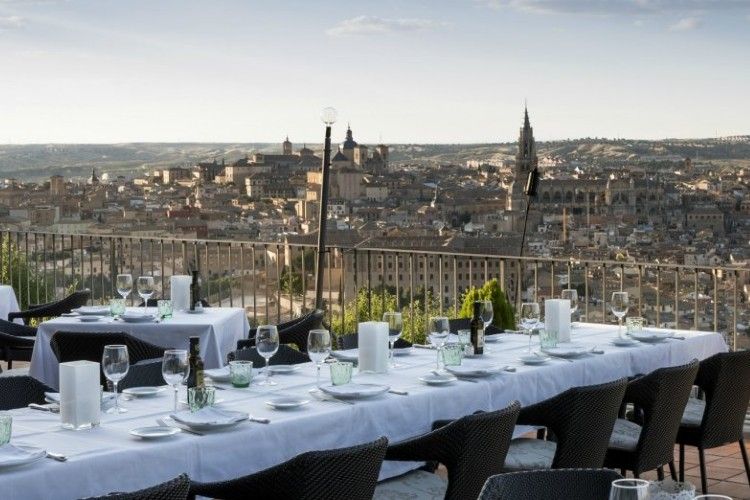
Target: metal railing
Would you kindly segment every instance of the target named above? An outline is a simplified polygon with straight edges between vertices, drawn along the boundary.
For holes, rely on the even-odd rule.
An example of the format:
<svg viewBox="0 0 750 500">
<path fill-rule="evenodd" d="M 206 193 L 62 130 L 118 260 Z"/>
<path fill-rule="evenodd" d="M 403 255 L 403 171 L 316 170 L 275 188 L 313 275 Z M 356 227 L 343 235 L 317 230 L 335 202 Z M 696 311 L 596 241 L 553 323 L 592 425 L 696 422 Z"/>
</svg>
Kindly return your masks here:
<svg viewBox="0 0 750 500">
<path fill-rule="evenodd" d="M 386 248 L 350 248 L 332 245 L 326 248 L 323 293 L 328 319 L 335 333 L 346 333 L 345 317 L 367 318 L 376 313 L 378 302 L 395 301 L 395 307 L 408 311 L 412 329 L 415 321 L 434 313 L 458 315 L 465 290 L 495 278 L 513 303 L 528 299 L 540 301 L 558 296 L 563 288 L 578 288 L 580 297 L 579 315 L 588 322 L 615 322 L 609 310 L 610 292 L 624 290 L 631 293 L 631 313 L 646 317 L 649 324 L 667 327 L 723 332 L 731 348 L 748 347 L 744 330 L 750 319 L 750 312 L 743 292 L 750 268 L 694 266 L 664 263 L 527 257 Z M 252 323 L 279 322 L 297 316 L 314 307 L 316 250 L 313 244 L 143 237 L 0 230 L 0 282 L 13 283 L 21 305 L 56 299 L 75 288 L 90 288 L 93 303 L 103 303 L 116 294 L 112 284 L 117 273 L 155 276 L 159 295 L 169 297 L 169 277 L 174 274 L 188 274 L 192 268 L 200 269 L 206 298 L 214 305 L 244 307 Z M 134 291 L 131 300 L 140 302 Z"/>
</svg>

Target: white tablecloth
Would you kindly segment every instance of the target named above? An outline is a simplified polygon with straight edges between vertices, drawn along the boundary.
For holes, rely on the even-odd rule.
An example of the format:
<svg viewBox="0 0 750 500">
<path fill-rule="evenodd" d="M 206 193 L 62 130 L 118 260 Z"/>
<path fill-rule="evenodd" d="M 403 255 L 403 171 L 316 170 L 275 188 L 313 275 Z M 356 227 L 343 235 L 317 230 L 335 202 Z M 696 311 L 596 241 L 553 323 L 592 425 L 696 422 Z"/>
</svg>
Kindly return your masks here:
<svg viewBox="0 0 750 500">
<path fill-rule="evenodd" d="M 58 363 L 50 346 L 50 339 L 56 331 L 124 332 L 142 340 L 164 347 L 188 349 L 188 339 L 192 336 L 200 336 L 201 356 L 207 369 L 223 366 L 227 354 L 236 348 L 237 341 L 246 338 L 249 330 L 249 323 L 242 308 L 221 308 L 205 308 L 203 314 L 174 313 L 173 318 L 157 323 L 127 323 L 109 318 L 93 323 L 84 323 L 73 317 L 62 317 L 44 322 L 39 326 L 31 361 L 30 372 L 32 376 L 54 388 L 58 387 Z M 129 308 L 129 311 L 141 312 L 143 308 Z"/>
<path fill-rule="evenodd" d="M 381 382 L 409 392 L 408 396 L 389 394 L 352 405 L 314 400 L 301 410 L 275 411 L 263 404 L 272 394 L 308 396 L 308 390 L 315 385 L 315 369 L 309 363 L 293 374 L 273 376 L 279 384 L 271 390 L 257 386 L 217 391 L 217 398 L 224 400 L 223 407 L 271 419 L 268 425 L 246 422 L 233 429 L 200 436 L 181 434 L 167 440 L 150 442 L 136 440 L 127 433 L 135 427 L 152 425 L 172 408 L 172 393 L 166 391 L 156 398 L 124 401 L 130 412 L 122 415 L 103 415 L 101 427 L 77 432 L 61 430 L 58 416 L 28 409 L 14 410 L 13 442 L 41 446 L 70 457 L 66 463 L 44 460 L 29 466 L 0 472 L 3 495 L 8 498 L 39 499 L 51 498 L 67 499 L 146 487 L 186 472 L 197 481 L 224 480 L 265 469 L 305 451 L 343 447 L 387 436 L 392 443 L 430 431 L 433 420 L 458 417 L 479 410 L 499 409 L 516 399 L 527 405 L 545 399 L 573 386 L 599 383 L 707 357 L 727 349 L 719 334 L 682 332 L 688 339 L 621 349 L 608 343 L 617 330 L 606 326 L 585 326 L 574 331 L 573 338 L 587 346 L 597 345 L 606 352 L 602 355 L 590 354 L 571 363 L 563 360 L 552 360 L 543 366 L 529 367 L 517 363 L 517 356 L 526 350 L 527 338 L 512 334 L 499 343 L 488 344 L 490 351 L 486 357 L 501 364 L 513 364 L 519 370 L 515 373 L 503 373 L 474 383 L 462 381 L 443 387 L 428 387 L 418 382 L 417 377 L 434 369 L 435 351 L 415 349 L 412 355 L 397 358 L 404 366 L 387 375 L 360 374 L 355 376 L 356 381 Z M 380 478 L 391 477 L 413 468 L 414 464 L 385 461 Z M 323 367 L 323 377 L 328 377 L 328 367 Z"/>
<path fill-rule="evenodd" d="M 0 285 L 0 318 L 7 320 L 9 312 L 15 312 L 19 311 L 19 305 L 16 296 L 12 287 L 8 285 Z M 14 321 L 21 324 L 23 322 L 19 319 Z"/>
</svg>

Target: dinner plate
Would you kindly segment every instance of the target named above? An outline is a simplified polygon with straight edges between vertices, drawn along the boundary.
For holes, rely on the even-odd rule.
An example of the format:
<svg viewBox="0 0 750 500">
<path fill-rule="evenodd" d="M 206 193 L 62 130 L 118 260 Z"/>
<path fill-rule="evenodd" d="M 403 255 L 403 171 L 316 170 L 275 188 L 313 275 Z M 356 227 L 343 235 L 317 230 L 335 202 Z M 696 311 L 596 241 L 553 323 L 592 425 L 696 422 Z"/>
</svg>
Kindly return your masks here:
<svg viewBox="0 0 750 500">
<path fill-rule="evenodd" d="M 480 365 L 469 365 L 447 366 L 446 365 L 445 370 L 458 377 L 465 377 L 476 378 L 492 376 L 499 373 L 503 370 L 497 365 L 482 364 Z"/>
<path fill-rule="evenodd" d="M 527 354 L 519 357 L 519 360 L 523 363 L 527 365 L 540 365 L 546 363 L 551 359 L 548 357 L 542 357 L 537 355 L 531 354 Z"/>
<path fill-rule="evenodd" d="M 452 383 L 456 381 L 457 377 L 449 373 L 441 374 L 430 373 L 419 377 L 420 381 L 428 385 L 444 385 Z"/>
<path fill-rule="evenodd" d="M 145 440 L 155 440 L 173 436 L 181 432 L 179 428 L 172 426 L 150 426 L 146 427 L 131 429 L 130 434 Z"/>
<path fill-rule="evenodd" d="M 278 397 L 264 402 L 265 404 L 275 409 L 283 410 L 288 409 L 292 409 L 300 407 L 309 404 L 310 400 L 294 397 Z"/>
<path fill-rule="evenodd" d="M 104 318 L 102 317 L 104 316 L 92 315 L 81 315 L 77 316 L 78 321 L 86 323 L 95 322 L 97 322 Z"/>
<path fill-rule="evenodd" d="M 171 414 L 170 417 L 177 423 L 193 430 L 202 431 L 208 431 L 225 429 L 236 426 L 240 423 L 249 419 L 248 413 L 229 410 L 223 410 L 212 407 L 208 407 L 192 413 L 188 410 Z"/>
<path fill-rule="evenodd" d="M 78 308 L 72 309 L 71 312 L 77 313 L 81 315 L 96 315 L 100 316 L 104 315 L 108 315 L 110 311 L 108 307 L 98 306 L 83 306 Z"/>
<path fill-rule="evenodd" d="M 38 461 L 46 456 L 46 450 L 36 447 L 18 444 L 12 444 L 8 443 L 0 447 L 0 469 L 22 466 Z"/>
<path fill-rule="evenodd" d="M 394 356 L 404 356 L 412 354 L 414 348 L 410 347 L 403 347 L 401 348 L 394 348 L 393 351 Z"/>
<path fill-rule="evenodd" d="M 588 351 L 585 347 L 579 344 L 571 343 L 558 343 L 557 346 L 542 349 L 542 352 L 554 356 L 568 358 L 576 358 L 585 355 Z"/>
<path fill-rule="evenodd" d="M 631 338 L 623 337 L 624 338 L 616 337 L 611 340 L 612 344 L 619 347 L 628 347 L 637 346 L 638 342 Z"/>
<path fill-rule="evenodd" d="M 231 376 L 229 366 L 226 366 L 221 368 L 204 370 L 204 374 L 216 382 L 231 382 Z"/>
<path fill-rule="evenodd" d="M 299 369 L 299 365 L 269 365 L 269 369 L 271 373 L 278 374 L 286 374 L 291 373 Z"/>
<path fill-rule="evenodd" d="M 121 320 L 127 323 L 146 323 L 155 321 L 155 316 L 151 314 L 124 314 L 120 316 Z"/>
<path fill-rule="evenodd" d="M 649 331 L 645 330 L 641 332 L 634 332 L 630 334 L 630 337 L 634 339 L 642 342 L 651 343 L 656 343 L 661 342 L 669 338 L 673 337 L 673 332 L 669 331 Z"/>
<path fill-rule="evenodd" d="M 360 399 L 371 398 L 385 393 L 390 390 L 389 386 L 377 384 L 372 384 L 348 383 L 350 384 L 338 385 L 335 386 L 331 384 L 325 385 L 320 387 L 321 391 L 331 396 L 342 399 Z"/>
<path fill-rule="evenodd" d="M 358 349 L 349 349 L 346 350 L 331 351 L 330 355 L 335 358 L 341 361 L 345 361 L 356 362 L 358 361 Z"/>
<path fill-rule="evenodd" d="M 153 387 L 145 386 L 143 387 L 134 387 L 123 389 L 121 393 L 137 397 L 151 397 L 156 395 L 162 392 L 167 389 L 164 387 Z"/>
</svg>

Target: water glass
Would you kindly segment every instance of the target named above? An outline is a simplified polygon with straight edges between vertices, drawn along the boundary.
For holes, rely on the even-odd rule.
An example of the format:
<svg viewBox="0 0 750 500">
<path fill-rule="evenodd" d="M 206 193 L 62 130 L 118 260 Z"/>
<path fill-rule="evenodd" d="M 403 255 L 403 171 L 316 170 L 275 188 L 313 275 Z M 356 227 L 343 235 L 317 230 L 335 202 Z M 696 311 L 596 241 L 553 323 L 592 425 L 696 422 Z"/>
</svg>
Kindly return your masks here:
<svg viewBox="0 0 750 500">
<path fill-rule="evenodd" d="M 116 287 L 119 295 L 124 299 L 128 297 L 132 291 L 133 285 L 133 278 L 131 274 L 118 274 L 116 278 Z"/>
<path fill-rule="evenodd" d="M 471 331 L 468 329 L 460 329 L 457 331 L 458 343 L 462 349 L 465 354 L 473 354 L 473 352 L 469 352 L 470 348 L 473 351 L 470 338 L 471 336 Z"/>
<path fill-rule="evenodd" d="M 629 335 L 634 333 L 638 334 L 641 333 L 646 323 L 645 318 L 638 316 L 633 316 L 626 318 L 626 333 Z"/>
<path fill-rule="evenodd" d="M 390 350 L 389 355 L 392 368 L 398 367 L 394 360 L 393 352 L 395 341 L 401 336 L 403 328 L 403 323 L 402 314 L 399 312 L 385 312 L 383 315 L 382 321 L 388 323 L 389 346 Z"/>
<path fill-rule="evenodd" d="M 444 366 L 457 366 L 461 365 L 463 351 L 463 347 L 458 344 L 452 344 L 443 346 L 442 350 L 442 354 L 443 362 Z"/>
<path fill-rule="evenodd" d="M 670 478 L 659 481 L 652 481 L 649 486 L 649 500 L 692 500 L 695 496 L 696 487 L 692 483 L 675 481 Z"/>
<path fill-rule="evenodd" d="M 353 362 L 339 362 L 341 361 L 330 364 L 330 371 L 331 381 L 333 385 L 343 385 L 347 384 L 351 381 L 353 369 Z"/>
<path fill-rule="evenodd" d="M 117 383 L 126 376 L 129 370 L 129 358 L 127 346 L 123 345 L 106 345 L 103 350 L 102 363 L 102 369 L 106 378 L 112 382 L 115 395 L 115 406 L 106 411 L 109 413 L 122 413 L 127 412 L 127 409 L 119 407 L 119 395 L 117 389 Z"/>
<path fill-rule="evenodd" d="M 193 387 L 188 389 L 187 398 L 189 407 L 191 412 L 195 412 L 206 407 L 213 406 L 215 399 L 215 388 L 211 386 L 204 386 L 200 387 Z"/>
<path fill-rule="evenodd" d="M 529 335 L 529 350 L 528 348 L 529 355 L 532 351 L 531 341 L 534 329 L 538 327 L 540 320 L 540 307 L 538 303 L 534 302 L 522 303 L 520 311 L 519 324 Z"/>
<path fill-rule="evenodd" d="M 576 289 L 566 289 L 561 291 L 561 299 L 570 301 L 571 326 L 572 329 L 573 323 L 573 318 L 578 308 L 578 294 Z"/>
<path fill-rule="evenodd" d="M 251 384 L 253 377 L 253 361 L 236 360 L 238 361 L 229 361 L 230 375 L 230 379 L 233 386 L 239 388 L 246 388 Z"/>
<path fill-rule="evenodd" d="M 126 299 L 122 298 L 112 298 L 109 302 L 110 309 L 110 313 L 114 318 L 118 318 L 125 313 L 126 309 Z"/>
<path fill-rule="evenodd" d="M 173 314 L 173 310 L 172 301 L 167 299 L 157 300 L 158 317 L 161 319 L 167 319 L 171 318 Z"/>
<path fill-rule="evenodd" d="M 313 329 L 309 331 L 308 338 L 308 355 L 312 361 L 316 364 L 317 372 L 317 387 L 320 387 L 320 376 L 321 366 L 325 359 L 329 356 L 331 349 L 332 341 L 330 331 L 323 329 Z"/>
<path fill-rule="evenodd" d="M 622 321 L 629 309 L 629 297 L 628 292 L 612 292 L 610 305 L 612 313 L 618 318 L 618 336 L 622 338 Z"/>
<path fill-rule="evenodd" d="M 649 483 L 647 480 L 637 479 L 619 479 L 612 482 L 610 493 L 609 500 L 648 500 L 648 491 Z"/>
<path fill-rule="evenodd" d="M 166 383 L 174 388 L 174 411 L 178 412 L 178 388 L 188 377 L 190 371 L 188 354 L 187 350 L 181 349 L 169 349 L 164 352 L 162 364 L 162 375 Z"/>
<path fill-rule="evenodd" d="M 0 414 L 0 446 L 4 445 L 10 442 L 12 430 L 12 416 L 4 414 Z"/>
<path fill-rule="evenodd" d="M 279 348 L 279 337 L 277 327 L 274 325 L 260 325 L 256 330 L 256 336 L 255 336 L 257 352 L 265 359 L 265 380 L 260 382 L 259 385 L 276 385 L 276 382 L 270 381 L 270 371 L 268 367 L 270 358 L 274 356 Z"/>
<path fill-rule="evenodd" d="M 442 347 L 448 340 L 450 331 L 449 322 L 447 317 L 430 317 L 428 324 L 428 337 L 431 344 L 437 349 L 436 360 L 436 369 L 440 370 L 440 352 Z"/>
<path fill-rule="evenodd" d="M 484 324 L 485 329 L 492 323 L 494 316 L 494 309 L 491 300 L 481 300 L 482 305 L 480 310 L 481 312 L 481 318 Z"/>
<path fill-rule="evenodd" d="M 556 331 L 547 330 L 546 328 L 542 328 L 537 331 L 539 332 L 540 346 L 542 350 L 556 347 L 558 342 L 558 335 Z"/>
<path fill-rule="evenodd" d="M 137 281 L 137 285 L 138 295 L 143 299 L 144 305 L 144 315 L 148 312 L 148 300 L 155 292 L 155 284 L 153 276 L 140 276 Z"/>
</svg>

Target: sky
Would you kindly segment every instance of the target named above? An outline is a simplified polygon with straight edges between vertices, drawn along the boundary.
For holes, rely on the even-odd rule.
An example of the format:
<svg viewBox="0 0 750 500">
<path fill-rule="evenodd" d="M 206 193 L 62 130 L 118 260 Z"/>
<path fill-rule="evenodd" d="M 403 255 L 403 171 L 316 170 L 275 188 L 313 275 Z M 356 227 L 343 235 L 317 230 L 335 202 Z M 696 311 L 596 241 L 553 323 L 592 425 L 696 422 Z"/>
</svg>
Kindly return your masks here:
<svg viewBox="0 0 750 500">
<path fill-rule="evenodd" d="M 0 0 L 0 143 L 237 142 L 281 142 L 287 134 L 294 144 L 322 141 L 321 109 L 333 105 L 340 115 L 333 129 L 334 140 L 343 139 L 348 121 L 359 143 L 470 143 L 515 141 L 526 101 L 537 140 L 589 137 L 629 138 L 704 137 L 750 134 L 750 0 L 91 0 Z"/>
</svg>

